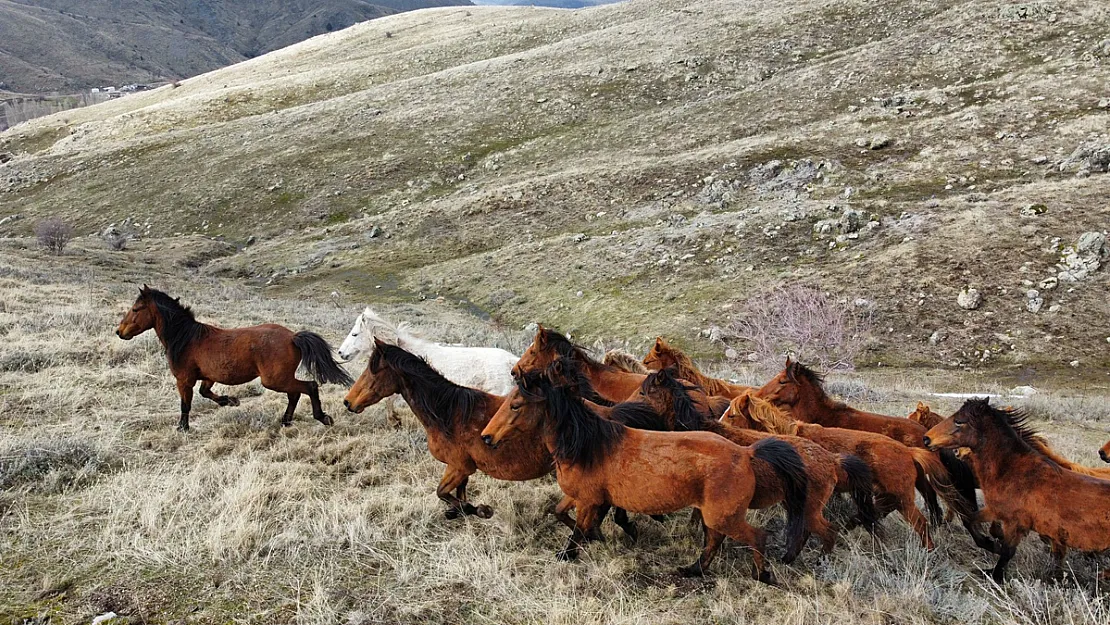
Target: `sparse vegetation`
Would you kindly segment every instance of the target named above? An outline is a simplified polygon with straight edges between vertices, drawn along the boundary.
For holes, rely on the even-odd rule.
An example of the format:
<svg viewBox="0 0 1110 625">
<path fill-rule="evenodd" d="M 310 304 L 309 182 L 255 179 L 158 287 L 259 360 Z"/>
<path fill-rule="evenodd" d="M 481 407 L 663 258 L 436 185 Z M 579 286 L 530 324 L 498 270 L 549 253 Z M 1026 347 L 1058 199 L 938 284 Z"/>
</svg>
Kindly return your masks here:
<svg viewBox="0 0 1110 625">
<path fill-rule="evenodd" d="M 44 248 L 54 255 L 62 255 L 74 234 L 74 229 L 72 225 L 60 218 L 50 217 L 37 223 L 34 228 L 35 235 L 40 246 Z"/>
</svg>

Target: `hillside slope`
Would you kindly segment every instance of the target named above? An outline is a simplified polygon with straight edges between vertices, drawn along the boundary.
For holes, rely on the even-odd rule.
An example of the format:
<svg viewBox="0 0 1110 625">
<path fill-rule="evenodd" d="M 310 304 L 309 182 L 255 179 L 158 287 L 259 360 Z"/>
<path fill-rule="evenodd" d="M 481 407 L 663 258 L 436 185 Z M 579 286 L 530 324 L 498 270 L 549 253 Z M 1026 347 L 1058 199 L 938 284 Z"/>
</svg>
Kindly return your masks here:
<svg viewBox="0 0 1110 625">
<path fill-rule="evenodd" d="M 444 296 L 515 325 L 538 319 L 592 337 L 624 337 L 640 343 L 659 332 L 703 350 L 722 348 L 692 341 L 727 325 L 738 304 L 784 282 L 817 285 L 871 311 L 880 328 L 866 362 L 970 367 L 1004 366 L 1022 380 L 1080 361 L 1076 373 L 1104 378 L 1110 278 L 1103 269 L 1075 283 L 1047 280 L 1082 233 L 1107 229 L 1110 183 L 1099 147 L 1106 146 L 1110 9 L 1096 1 L 1019 4 L 989 0 L 778 0 L 636 0 L 574 12 L 524 7 L 421 10 L 365 23 L 162 89 L 21 125 L 0 136 L 0 150 L 17 154 L 0 172 L 0 213 L 30 216 L 0 229 L 26 235 L 36 217 L 61 213 L 90 233 L 132 217 L 150 237 L 195 233 L 257 243 L 200 269 L 316 298 L 335 289 L 368 301 Z M 956 295 L 971 286 L 984 296 L 977 310 L 959 308 Z M 1029 313 L 1031 288 L 1043 306 Z"/>
<path fill-rule="evenodd" d="M 468 0 L 326 0 L 266 1 L 237 2 L 221 0 L 198 2 L 183 0 L 86 0 L 77 5 L 59 0 L 0 0 L 0 82 L 9 89 L 30 93 L 69 92 L 98 86 L 153 82 L 196 75 L 296 43 L 310 37 L 397 12 L 432 6 L 469 4 Z"/>
</svg>

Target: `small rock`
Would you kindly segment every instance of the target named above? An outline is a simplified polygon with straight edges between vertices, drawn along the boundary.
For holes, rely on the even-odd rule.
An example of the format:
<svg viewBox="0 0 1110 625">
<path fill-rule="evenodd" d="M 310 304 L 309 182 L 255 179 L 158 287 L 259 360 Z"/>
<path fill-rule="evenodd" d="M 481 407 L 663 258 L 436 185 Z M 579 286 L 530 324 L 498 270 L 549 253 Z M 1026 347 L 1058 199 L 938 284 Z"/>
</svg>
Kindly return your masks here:
<svg viewBox="0 0 1110 625">
<path fill-rule="evenodd" d="M 0 165 L 11 161 L 14 159 L 14 155 L 9 152 L 0 152 Z"/>
<path fill-rule="evenodd" d="M 867 147 L 871 150 L 879 150 L 889 146 L 893 143 L 893 139 L 884 135 L 878 135 L 873 137 L 872 137 Z"/>
<path fill-rule="evenodd" d="M 252 245 L 257 242 L 257 237 L 254 235 L 250 235 L 246 241 L 246 245 L 248 246 Z"/>
<path fill-rule="evenodd" d="M 381 236 L 381 229 L 377 225 L 373 225 L 366 235 L 366 238 L 372 239 Z"/>
<path fill-rule="evenodd" d="M 1021 209 L 1020 214 L 1026 216 L 1035 216 L 1043 214 L 1047 211 L 1047 206 L 1042 203 L 1032 203 Z"/>
<path fill-rule="evenodd" d="M 1035 297 L 1026 300 L 1026 310 L 1031 313 L 1038 313 L 1043 306 L 1044 302 L 1043 298 Z"/>
<path fill-rule="evenodd" d="M 976 289 L 969 287 L 961 291 L 957 298 L 957 302 L 960 307 L 966 310 L 975 310 L 980 307 L 982 299 L 981 293 Z"/>
<path fill-rule="evenodd" d="M 1061 306 L 1057 304 L 1056 304 L 1049 306 L 1048 312 L 1051 313 L 1056 313 L 1060 311 L 1061 310 Z"/>
<path fill-rule="evenodd" d="M 589 238 L 587 234 L 582 233 L 578 233 L 572 236 L 572 241 L 575 243 L 580 243 L 585 241 Z"/>
<path fill-rule="evenodd" d="M 730 347 L 725 350 L 724 354 L 727 360 L 735 360 L 739 358 L 738 352 Z"/>
<path fill-rule="evenodd" d="M 114 612 L 107 612 L 96 617 L 92 620 L 91 625 L 102 625 L 111 621 L 117 618 L 117 614 Z"/>
<path fill-rule="evenodd" d="M 1055 277 L 1050 277 L 1043 280 L 1039 283 L 1040 290 L 1052 290 L 1056 288 L 1058 284 L 1058 279 Z"/>
<path fill-rule="evenodd" d="M 1069 363 L 1069 365 L 1073 368 L 1077 368 L 1081 365 L 1079 360 L 1074 360 Z"/>
<path fill-rule="evenodd" d="M 933 331 L 928 340 L 931 345 L 936 345 L 944 341 L 948 337 L 947 331 L 940 329 Z"/>
<path fill-rule="evenodd" d="M 531 322 L 523 326 L 523 331 L 530 333 L 534 333 L 538 331 L 539 326 L 537 322 Z"/>
<path fill-rule="evenodd" d="M 864 138 L 857 138 L 854 143 L 857 147 L 864 148 L 868 147 L 869 143 L 868 139 Z"/>
<path fill-rule="evenodd" d="M 1035 388 L 1027 385 L 1017 386 L 1010 390 L 1011 394 L 1027 397 L 1037 394 L 1038 392 Z"/>
<path fill-rule="evenodd" d="M 1098 103 L 1098 107 L 1103 109 L 1110 108 L 1110 98 L 1101 98 Z M 3 155 L 0 155 L 0 162 L 3 162 Z"/>
</svg>

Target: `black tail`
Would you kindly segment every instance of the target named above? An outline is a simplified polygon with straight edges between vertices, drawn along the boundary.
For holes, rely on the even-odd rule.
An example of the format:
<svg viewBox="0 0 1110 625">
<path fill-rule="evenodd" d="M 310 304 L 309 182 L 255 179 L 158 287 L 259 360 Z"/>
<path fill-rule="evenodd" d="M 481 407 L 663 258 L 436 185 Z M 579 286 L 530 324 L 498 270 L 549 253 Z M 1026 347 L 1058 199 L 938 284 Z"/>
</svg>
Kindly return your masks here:
<svg viewBox="0 0 1110 625">
<path fill-rule="evenodd" d="M 923 497 L 929 517 L 930 525 L 937 526 L 943 523 L 944 517 L 942 508 L 940 506 L 936 489 L 926 474 L 921 466 L 917 465 L 917 470 L 918 474 L 915 485 L 917 489 Z"/>
<path fill-rule="evenodd" d="M 333 383 L 350 387 L 353 383 L 353 378 L 332 358 L 332 350 L 329 344 L 319 335 L 309 331 L 302 331 L 295 334 L 292 340 L 294 344 L 301 352 L 301 363 L 316 381 L 322 384 Z"/>
<path fill-rule="evenodd" d="M 805 535 L 805 510 L 808 493 L 808 476 L 805 471 L 805 466 L 795 449 L 783 440 L 775 438 L 766 438 L 751 446 L 754 458 L 767 462 L 774 469 L 781 481 L 785 496 L 784 506 L 787 512 L 786 541 L 787 546 L 786 553 L 795 555 L 801 552 Z"/>
<path fill-rule="evenodd" d="M 965 510 L 956 510 L 963 517 L 975 514 L 978 510 L 977 494 L 978 482 L 969 464 L 958 458 L 953 450 L 943 448 L 940 452 L 940 460 L 948 471 L 952 485 L 964 501 L 966 507 Z"/>
<path fill-rule="evenodd" d="M 875 502 L 873 490 L 873 477 L 870 467 L 861 459 L 857 456 L 843 453 L 840 457 L 840 465 L 847 476 L 850 495 L 857 509 L 856 522 L 861 525 L 871 534 L 878 535 L 880 531 L 879 516 L 875 506 Z"/>
</svg>

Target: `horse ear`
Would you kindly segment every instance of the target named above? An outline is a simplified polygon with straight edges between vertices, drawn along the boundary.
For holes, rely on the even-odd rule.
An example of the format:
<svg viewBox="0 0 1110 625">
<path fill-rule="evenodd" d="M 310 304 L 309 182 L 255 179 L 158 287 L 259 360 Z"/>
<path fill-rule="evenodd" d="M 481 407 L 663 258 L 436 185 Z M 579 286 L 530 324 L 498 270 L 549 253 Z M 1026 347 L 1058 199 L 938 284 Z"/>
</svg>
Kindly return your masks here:
<svg viewBox="0 0 1110 625">
<path fill-rule="evenodd" d="M 534 340 L 538 345 L 542 346 L 546 344 L 546 330 L 542 324 L 537 324 L 537 332 Z"/>
<path fill-rule="evenodd" d="M 930 410 L 929 406 L 924 404 L 923 402 L 919 401 L 917 405 L 917 410 L 922 412 L 926 412 Z"/>
<path fill-rule="evenodd" d="M 665 344 L 663 339 L 661 336 L 657 336 L 655 342 L 656 347 L 662 349 Z"/>
</svg>

